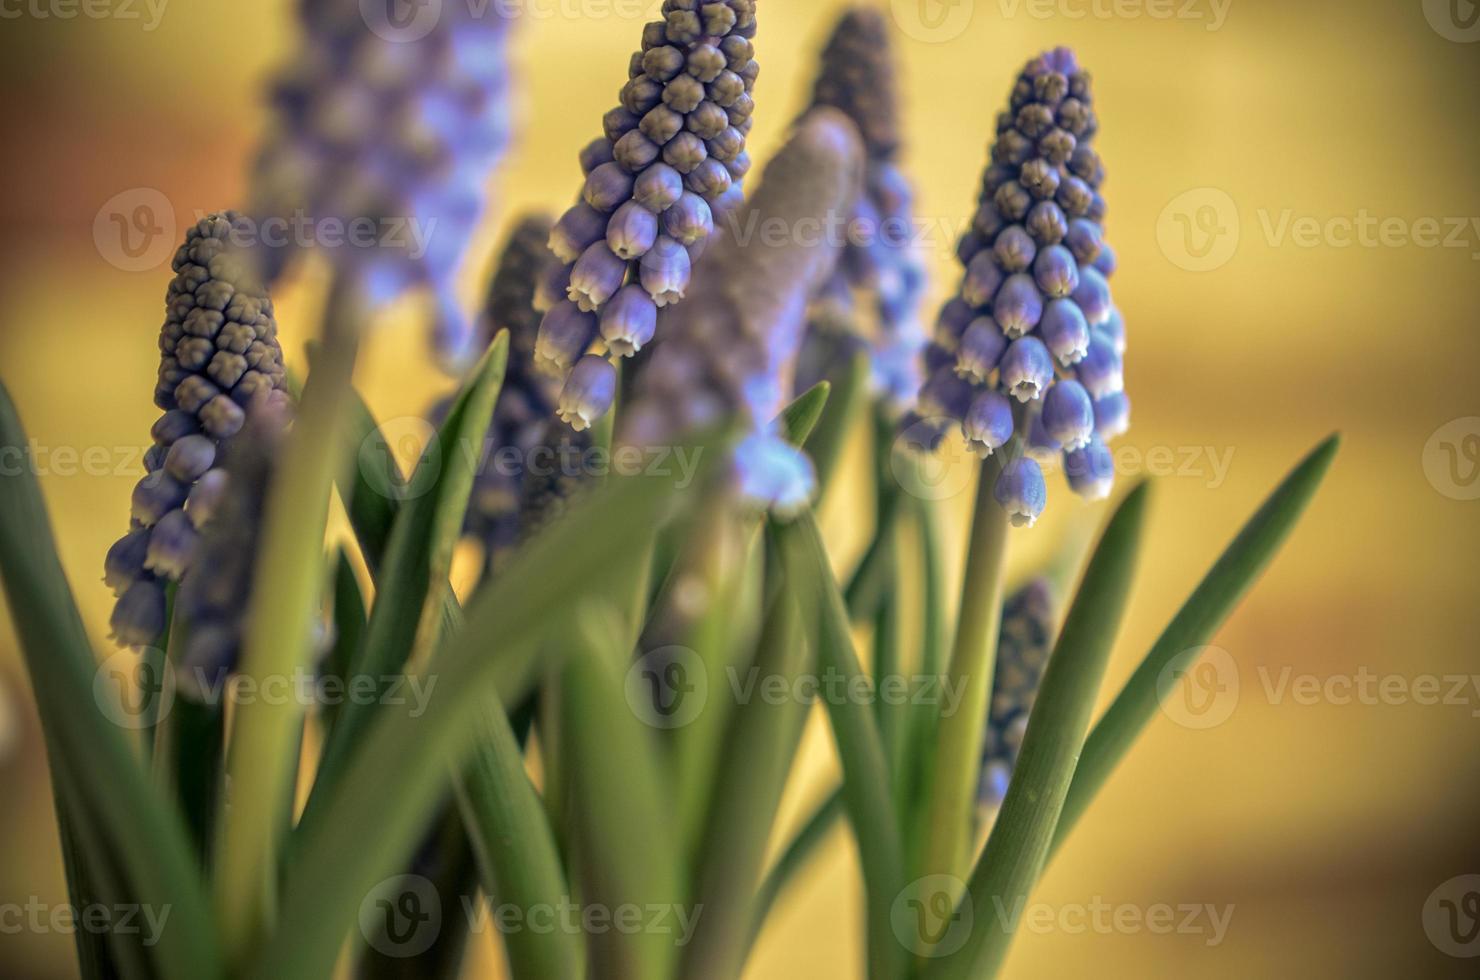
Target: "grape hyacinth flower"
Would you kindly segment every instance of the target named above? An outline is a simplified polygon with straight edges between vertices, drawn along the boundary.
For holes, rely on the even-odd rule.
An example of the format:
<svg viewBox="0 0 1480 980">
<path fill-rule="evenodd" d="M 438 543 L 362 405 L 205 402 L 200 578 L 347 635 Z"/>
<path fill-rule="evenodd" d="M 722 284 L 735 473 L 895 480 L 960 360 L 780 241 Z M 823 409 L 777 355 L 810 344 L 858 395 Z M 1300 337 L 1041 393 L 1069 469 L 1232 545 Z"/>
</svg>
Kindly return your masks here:
<svg viewBox="0 0 1480 980">
<path fill-rule="evenodd" d="M 300 52 L 284 69 L 271 90 L 272 127 L 257 158 L 252 176 L 254 216 L 259 220 L 265 281 L 274 282 L 297 250 L 314 245 L 361 288 L 372 305 L 387 303 L 418 287 L 430 288 L 436 300 L 433 346 L 449 366 L 460 367 L 475 354 L 471 327 L 453 296 L 454 276 L 485 202 L 485 181 L 509 142 L 507 43 L 509 20 L 498 8 L 479 10 L 468 4 L 445 4 L 428 31 L 419 19 L 402 28 L 379 7 L 350 0 L 322 0 L 298 5 L 304 38 Z"/>
<path fill-rule="evenodd" d="M 982 749 L 981 777 L 978 800 L 982 807 L 993 810 L 1001 805 L 1014 770 L 1030 713 L 1049 657 L 1055 626 L 1055 602 L 1052 587 L 1047 579 L 1039 578 L 1030 582 L 1006 600 L 1003 607 L 991 701 Z"/>
<path fill-rule="evenodd" d="M 164 632 L 165 582 L 184 579 L 198 549 L 200 529 L 219 506 L 226 478 L 218 463 L 224 445 L 241 431 L 250 410 L 261 404 L 286 405 L 285 372 L 272 302 L 256 275 L 250 257 L 233 243 L 248 225 L 243 215 L 230 211 L 209 215 L 189 229 L 173 260 L 174 277 L 167 290 L 165 320 L 159 339 L 161 358 L 154 402 L 164 413 L 151 429 L 154 443 L 144 458 L 147 473 L 133 490 L 131 530 L 107 552 L 104 580 L 118 598 L 111 621 L 114 637 L 124 645 L 144 648 Z"/>
<path fill-rule="evenodd" d="M 959 423 L 969 446 L 985 457 L 1000 449 L 1017 429 L 1030 458 L 1006 464 L 993 493 L 1017 524 L 1032 525 L 1042 511 L 1047 492 L 1037 460 L 1062 454 L 1071 490 L 1093 500 L 1107 495 L 1113 480 L 1113 464 L 1104 441 L 1127 431 L 1130 405 L 1124 391 L 1125 324 L 1113 304 L 1107 277 L 1116 266 L 1104 240 L 1103 164 L 1091 145 L 1098 128 L 1089 78 L 1068 49 L 1059 48 L 1029 62 L 1016 81 L 1007 111 L 1001 115 L 972 228 L 957 246 L 964 272 L 958 295 L 944 305 L 924 358 L 928 376 L 920 391 L 920 414 L 933 414 Z M 1014 418 L 1003 418 L 1003 395 L 1019 403 Z"/>
<path fill-rule="evenodd" d="M 285 403 L 265 402 L 253 408 L 244 429 L 226 448 L 223 465 L 227 478 L 225 491 L 217 507 L 202 527 L 195 568 L 179 587 L 176 617 L 181 626 L 184 648 L 176 672 L 178 688 L 185 696 L 201 701 L 219 691 L 238 663 L 250 601 L 266 499 L 277 459 L 290 419 Z"/>
<path fill-rule="evenodd" d="M 870 7 L 855 7 L 844 13 L 823 51 L 811 105 L 840 110 L 852 120 L 862 136 L 867 160 L 864 190 L 849 215 L 847 243 L 840 266 L 815 297 L 797 385 L 801 391 L 822 379 L 839 354 L 838 346 L 866 345 L 870 353 L 871 385 L 877 398 L 896 413 L 913 404 L 920 386 L 919 353 L 926 340 L 917 310 L 928 284 L 924 259 L 914 242 L 913 189 L 898 164 L 901 143 L 897 73 L 888 20 L 882 12 Z M 869 316 L 860 315 L 859 308 L 869 308 Z"/>
<path fill-rule="evenodd" d="M 537 348 L 538 364 L 568 384 L 561 397 L 561 416 L 577 428 L 587 427 L 609 409 L 616 374 L 610 363 L 603 369 L 591 358 L 633 356 L 653 339 L 660 309 L 676 305 L 689 293 L 696 262 L 725 211 L 732 209 L 751 162 L 745 148 L 754 110 L 753 89 L 759 71 L 752 42 L 756 29 L 755 0 L 669 0 L 663 5 L 664 19 L 647 24 L 618 105 L 603 118 L 604 135 L 587 146 L 579 156 L 585 180 L 579 201 L 556 222 L 548 242 L 561 265 L 544 287 L 549 301 Z"/>
<path fill-rule="evenodd" d="M 739 417 L 745 432 L 734 455 L 733 488 L 744 501 L 783 516 L 803 510 L 815 491 L 815 471 L 805 453 L 785 441 L 773 423 L 791 389 L 809 299 L 833 271 L 840 248 L 819 247 L 805 235 L 741 244 L 733 236 L 722 236 L 699 267 L 694 298 L 664 320 L 664 338 L 638 376 L 634 397 L 624 416 L 623 442 L 639 446 L 669 445 L 693 431 Z M 748 208 L 756 225 L 781 221 L 794 228 L 810 227 L 847 207 L 861 186 L 862 152 L 856 130 L 845 116 L 827 108 L 810 112 L 769 166 Z"/>
</svg>

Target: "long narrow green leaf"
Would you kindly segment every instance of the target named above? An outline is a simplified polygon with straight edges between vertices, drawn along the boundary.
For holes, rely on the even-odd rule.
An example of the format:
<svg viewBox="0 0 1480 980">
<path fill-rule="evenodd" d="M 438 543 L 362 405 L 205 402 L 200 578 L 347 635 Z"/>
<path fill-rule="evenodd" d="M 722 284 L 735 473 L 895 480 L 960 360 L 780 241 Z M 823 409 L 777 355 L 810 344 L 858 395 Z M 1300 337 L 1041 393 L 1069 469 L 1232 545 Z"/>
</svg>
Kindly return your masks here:
<svg viewBox="0 0 1480 980">
<path fill-rule="evenodd" d="M 831 391 L 831 384 L 826 381 L 819 381 L 798 397 L 783 410 L 778 420 L 782 433 L 787 441 L 796 446 L 802 446 L 807 442 L 824 413 Z"/>
<path fill-rule="evenodd" d="M 1053 840 L 1056 852 L 1158 708 L 1157 681 L 1169 666 L 1187 668 L 1215 634 L 1289 536 L 1315 494 L 1339 449 L 1340 439 L 1335 434 L 1320 444 L 1288 475 L 1241 530 L 1175 616 L 1088 737 Z"/>
<path fill-rule="evenodd" d="M 77 797 L 68 796 L 72 830 L 84 837 L 82 853 L 111 852 L 132 902 L 152 910 L 172 909 L 171 918 L 150 955 L 160 975 L 167 978 L 215 977 L 221 974 L 221 960 L 203 886 L 194 866 L 183 822 L 156 794 L 123 729 L 109 720 L 94 692 L 99 669 L 61 566 L 24 431 L 7 390 L 0 383 L 0 458 L 13 462 L 0 477 L 0 577 L 25 660 L 54 771 Z"/>
<path fill-rule="evenodd" d="M 682 976 L 703 980 L 725 980 L 739 975 L 755 915 L 755 896 L 761 881 L 767 846 L 798 744 L 792 734 L 803 726 L 810 703 L 799 698 L 772 699 L 755 696 L 736 705 L 729 721 L 717 767 L 710 776 L 713 782 L 696 877 L 696 893 L 703 916 L 692 943 L 685 949 Z M 794 597 L 782 587 L 780 566 L 772 548 L 768 553 L 768 595 L 774 597 L 759 639 L 750 684 L 764 686 L 784 679 L 786 691 L 796 691 L 796 680 L 809 671 L 808 647 L 799 634 Z"/>
<path fill-rule="evenodd" d="M 412 483 L 421 492 L 399 506 L 383 561 L 376 577 L 377 591 L 361 651 L 354 660 L 349 683 L 381 691 L 396 683 L 415 647 L 427 647 L 440 626 L 443 603 L 450 593 L 447 577 L 485 437 L 503 379 L 508 350 L 508 333 L 501 331 L 465 385 L 436 436 L 425 449 Z M 356 697 L 341 705 L 324 751 L 310 805 L 315 807 L 337 780 L 369 722 L 385 699 Z"/>
<path fill-rule="evenodd" d="M 905 881 L 900 834 L 892 803 L 891 786 L 883 743 L 870 706 L 844 698 L 829 698 L 827 705 L 844 773 L 844 794 L 859 846 L 866 890 L 869 975 L 876 980 L 891 980 L 901 974 L 904 950 L 891 931 L 891 908 Z M 804 635 L 816 636 L 819 667 L 845 678 L 847 691 L 869 686 L 854 650 L 845 605 L 834 578 L 815 518 L 809 511 L 777 534 L 789 582 L 805 617 L 817 617 L 804 625 Z"/>
<path fill-rule="evenodd" d="M 1083 742 L 1110 653 L 1131 590 L 1148 494 L 1146 483 L 1131 491 L 1112 517 L 1082 581 L 1048 665 L 1029 722 L 1013 779 L 985 849 L 972 874 L 967 892 L 953 916 L 920 951 L 933 958 L 923 976 L 929 980 L 963 980 L 995 976 L 1005 958 L 1025 903 L 1044 863 Z M 930 907 L 931 895 L 917 896 Z"/>
<path fill-rule="evenodd" d="M 670 516 L 681 489 L 656 476 L 619 480 L 580 503 L 512 558 L 507 570 L 470 603 L 466 626 L 449 639 L 424 673 L 428 683 L 435 679 L 434 694 L 419 713 L 413 705 L 387 706 L 366 729 L 356 763 L 347 769 L 316 817 L 306 813 L 299 829 L 299 858 L 285 868 L 283 924 L 243 974 L 261 980 L 314 980 L 329 975 L 339 945 L 361 901 L 381 878 L 396 872 L 440 798 L 440 791 L 471 747 L 478 713 L 496 691 L 507 707 L 523 700 L 542 671 L 557 665 L 538 661 L 540 650 L 558 657 L 564 649 L 535 642 L 561 621 L 574 597 L 631 583 L 629 560 L 649 544 L 660 521 Z M 717 455 L 708 444 L 697 449 L 705 466 Z"/>
</svg>

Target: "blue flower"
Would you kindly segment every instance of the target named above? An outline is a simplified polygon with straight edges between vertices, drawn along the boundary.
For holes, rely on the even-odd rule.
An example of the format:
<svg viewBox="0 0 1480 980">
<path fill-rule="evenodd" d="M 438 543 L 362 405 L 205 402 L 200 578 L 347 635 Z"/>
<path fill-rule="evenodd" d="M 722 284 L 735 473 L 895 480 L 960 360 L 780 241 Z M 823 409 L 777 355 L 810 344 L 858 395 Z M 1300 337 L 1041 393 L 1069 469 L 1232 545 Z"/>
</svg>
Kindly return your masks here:
<svg viewBox="0 0 1480 980">
<path fill-rule="evenodd" d="M 1031 711 L 1050 655 L 1055 629 L 1055 603 L 1052 586 L 1042 578 L 1031 581 L 1007 599 L 1003 606 L 991 700 L 983 743 L 979 802 L 990 809 L 1001 805 L 1014 771 Z"/>
<path fill-rule="evenodd" d="M 1033 526 L 1046 507 L 1047 491 L 1042 470 L 1038 463 L 1030 457 L 1020 457 L 1009 462 L 999 475 L 994 487 L 994 497 L 1007 513 L 1010 522 L 1014 527 Z"/>
<path fill-rule="evenodd" d="M 569 374 L 560 395 L 558 413 L 560 418 L 578 432 L 588 429 L 592 422 L 609 411 L 616 395 L 617 377 L 616 369 L 606 358 L 588 353 L 578 361 Z"/>
<path fill-rule="evenodd" d="M 1109 495 L 1114 481 L 1114 466 L 1112 454 L 1097 433 L 1082 447 L 1068 451 L 1064 458 L 1064 469 L 1071 489 L 1077 494 L 1091 500 L 1103 499 Z"/>
<path fill-rule="evenodd" d="M 1088 444 L 1095 431 L 1094 407 L 1087 391 L 1075 380 L 1063 380 L 1052 386 L 1045 397 L 1042 412 L 1043 425 L 1048 434 L 1070 452 L 1081 449 Z"/>
</svg>

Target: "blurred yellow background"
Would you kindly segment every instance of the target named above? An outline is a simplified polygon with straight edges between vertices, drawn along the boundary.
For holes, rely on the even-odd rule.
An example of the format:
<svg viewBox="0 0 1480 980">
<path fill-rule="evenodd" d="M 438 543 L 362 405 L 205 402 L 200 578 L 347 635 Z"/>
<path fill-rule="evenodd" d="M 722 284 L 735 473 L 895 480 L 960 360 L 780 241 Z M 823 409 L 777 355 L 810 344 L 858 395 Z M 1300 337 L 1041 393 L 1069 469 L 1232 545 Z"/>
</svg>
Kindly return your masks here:
<svg viewBox="0 0 1480 980">
<path fill-rule="evenodd" d="M 1125 470 L 1159 477 L 1140 581 L 1105 690 L 1112 695 L 1241 520 L 1303 451 L 1333 429 L 1347 438 L 1327 485 L 1290 545 L 1216 641 L 1234 657 L 1239 691 L 1222 723 L 1201 729 L 1158 717 L 1046 877 L 1034 900 L 1055 908 L 1204 904 L 1233 909 L 1227 935 L 1060 928 L 1022 933 L 1007 967 L 1010 977 L 1475 976 L 1477 961 L 1445 957 L 1426 936 L 1425 902 L 1451 878 L 1480 871 L 1475 830 L 1480 813 L 1480 688 L 1427 705 L 1397 694 L 1378 704 L 1297 701 L 1280 679 L 1308 674 L 1339 694 L 1344 679 L 1387 678 L 1394 692 L 1431 677 L 1479 675 L 1480 391 L 1480 181 L 1479 32 L 1470 0 L 1363 0 L 1296 4 L 1271 0 L 893 0 L 905 75 L 908 158 L 926 220 L 957 223 L 969 216 L 994 119 L 1023 60 L 1047 46 L 1071 44 L 1096 77 L 1111 240 L 1121 257 L 1114 287 L 1131 332 L 1128 385 L 1136 413 L 1119 458 Z M 246 162 L 263 123 L 261 83 L 291 49 L 292 5 L 286 0 L 102 3 L 120 16 L 59 18 L 65 2 L 1 2 L 0 367 L 38 447 L 129 447 L 147 439 L 166 268 L 127 273 L 99 256 L 93 218 L 114 195 L 143 187 L 161 192 L 181 216 L 243 202 Z M 522 207 L 561 207 L 577 189 L 576 149 L 598 132 L 654 1 L 533 0 L 515 46 L 520 91 L 518 144 L 494 182 L 497 204 L 477 239 L 461 285 L 471 306 L 499 233 Z M 0 632 L 0 905 L 64 893 L 41 746 L 7 615 Z M 752 978 L 859 976 L 857 887 L 847 834 L 838 834 L 762 940 Z M 80 477 L 58 461 L 42 477 L 65 563 L 100 650 L 107 650 L 102 554 L 124 527 L 135 470 Z M 754 155 L 763 162 L 807 99 L 816 53 L 842 4 L 762 0 Z M 417 413 L 449 383 L 427 362 L 413 308 L 372 341 L 359 381 L 382 419 Z M 68 936 L 0 933 L 0 977 L 70 976 Z M 298 369 L 317 314 L 316 290 L 302 283 L 277 297 L 285 345 Z M 1051 476 L 1048 528 L 1018 535 L 1017 566 L 1024 571 L 1083 506 Z M 955 284 L 950 241 L 935 242 L 933 303 Z M 829 500 L 827 528 L 846 539 L 847 500 Z M 809 768 L 830 766 L 825 739 L 809 743 Z"/>
</svg>

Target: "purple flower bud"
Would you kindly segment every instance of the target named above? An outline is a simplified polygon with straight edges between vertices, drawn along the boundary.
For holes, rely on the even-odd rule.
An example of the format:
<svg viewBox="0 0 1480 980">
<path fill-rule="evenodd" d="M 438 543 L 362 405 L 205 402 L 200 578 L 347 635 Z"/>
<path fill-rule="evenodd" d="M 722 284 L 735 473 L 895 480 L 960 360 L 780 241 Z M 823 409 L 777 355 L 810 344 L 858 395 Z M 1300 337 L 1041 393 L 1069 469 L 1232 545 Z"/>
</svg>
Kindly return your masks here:
<svg viewBox="0 0 1480 980">
<path fill-rule="evenodd" d="M 163 634 L 166 623 L 166 597 L 163 585 L 151 577 L 138 580 L 124 593 L 115 606 L 110 621 L 112 636 L 118 643 L 135 648 L 152 646 Z"/>
<path fill-rule="evenodd" d="M 976 394 L 971 383 L 957 376 L 952 368 L 945 368 L 937 371 L 930 376 L 922 387 L 918 401 L 920 411 L 927 416 L 939 416 L 958 421 L 963 420 Z"/>
<path fill-rule="evenodd" d="M 1110 342 L 1099 336 L 1093 336 L 1086 354 L 1076 367 L 1076 376 L 1093 398 L 1099 399 L 1123 390 L 1123 368 L 1121 356 L 1116 353 Z"/>
<path fill-rule="evenodd" d="M 663 151 L 663 160 L 682 174 L 689 174 L 708 158 L 708 154 L 704 142 L 692 133 L 684 132 L 679 134 L 665 145 Z"/>
<path fill-rule="evenodd" d="M 1117 267 L 1117 259 L 1115 251 L 1108 243 L 1104 243 L 1093 261 L 1093 267 L 1107 278 L 1115 272 Z"/>
<path fill-rule="evenodd" d="M 110 548 L 105 559 L 105 583 L 118 597 L 136 581 L 144 576 L 151 532 L 148 528 L 139 527 L 133 529 Z"/>
<path fill-rule="evenodd" d="M 683 193 L 683 176 L 665 163 L 656 163 L 645 170 L 636 180 L 633 193 L 633 199 L 646 208 L 656 213 L 660 213 L 675 203 Z"/>
<path fill-rule="evenodd" d="M 185 502 L 189 488 L 162 471 L 147 475 L 139 481 L 133 492 L 132 503 L 132 519 L 146 527 L 152 527 L 169 512 L 178 508 Z"/>
<path fill-rule="evenodd" d="M 1007 513 L 1013 527 L 1032 527 L 1047 505 L 1047 492 L 1042 469 L 1036 461 L 1028 457 L 1021 457 L 1008 463 L 999 476 L 994 487 L 994 497 Z"/>
<path fill-rule="evenodd" d="M 150 535 L 146 567 L 156 575 L 174 580 L 180 579 L 189 568 L 194 554 L 198 539 L 197 533 L 184 511 L 176 509 L 165 515 L 153 529 Z"/>
<path fill-rule="evenodd" d="M 989 317 L 983 316 L 974 320 L 962 337 L 956 360 L 955 370 L 960 377 L 978 383 L 985 383 L 1000 361 L 1008 343 L 995 321 Z"/>
<path fill-rule="evenodd" d="M 1088 393 L 1081 384 L 1073 380 L 1062 380 L 1052 385 L 1045 396 L 1042 417 L 1046 431 L 1068 451 L 1078 450 L 1088 443 L 1095 430 L 1095 418 L 1093 405 Z"/>
<path fill-rule="evenodd" d="M 1064 470 L 1071 489 L 1080 496 L 1092 500 L 1104 499 L 1109 496 L 1114 484 L 1114 461 L 1109 449 L 1097 434 L 1091 438 L 1083 447 L 1066 452 L 1064 459 Z"/>
<path fill-rule="evenodd" d="M 1025 222 L 1026 229 L 1036 243 L 1041 247 L 1057 244 L 1063 240 L 1068 232 L 1067 220 L 1061 209 L 1051 201 L 1040 201 L 1030 211 Z"/>
<path fill-rule="evenodd" d="M 1025 336 L 1012 341 L 1003 355 L 1000 365 L 1001 375 L 1001 387 L 1019 401 L 1024 403 L 1042 396 L 1054 378 L 1053 362 L 1048 350 L 1037 337 Z"/>
<path fill-rule="evenodd" d="M 210 438 L 200 435 L 192 435 L 180 439 L 171 446 L 165 462 L 165 471 L 177 480 L 187 485 L 193 483 L 212 467 L 216 458 L 216 445 Z"/>
<path fill-rule="evenodd" d="M 1083 359 L 1091 339 L 1091 332 L 1078 306 L 1070 299 L 1056 299 L 1048 304 L 1039 325 L 1039 333 L 1053 355 L 1059 362 L 1067 367 L 1077 363 Z"/>
<path fill-rule="evenodd" d="M 583 311 L 599 310 L 623 284 L 627 271 L 627 264 L 613 253 L 605 242 L 601 241 L 590 246 L 578 260 L 571 274 L 571 282 L 567 292 L 569 298 Z"/>
<path fill-rule="evenodd" d="M 1094 401 L 1095 430 L 1098 435 L 1106 441 L 1128 432 L 1130 422 L 1130 402 L 1127 395 L 1122 391 L 1109 394 Z"/>
<path fill-rule="evenodd" d="M 156 421 L 150 432 L 155 442 L 163 446 L 168 446 L 186 436 L 199 432 L 199 423 L 192 413 L 177 408 L 167 412 Z"/>
<path fill-rule="evenodd" d="M 621 289 L 602 311 L 600 325 L 601 334 L 611 352 L 621 357 L 628 357 L 640 351 L 654 336 L 657 322 L 657 306 L 641 285 L 629 284 Z"/>
<path fill-rule="evenodd" d="M 634 130 L 624 135 L 615 145 L 613 152 L 614 162 L 629 174 L 637 174 L 657 160 L 660 154 L 660 145 L 642 130 Z"/>
<path fill-rule="evenodd" d="M 546 311 L 566 299 L 574 263 L 562 264 L 559 260 L 550 263 L 542 272 L 535 276 L 536 286 L 534 305 L 538 311 Z"/>
<path fill-rule="evenodd" d="M 1012 225 L 1001 232 L 994 243 L 993 252 L 1000 267 L 1007 272 L 1016 273 L 1026 271 L 1032 264 L 1036 254 L 1036 247 L 1031 236 L 1021 225 Z"/>
<path fill-rule="evenodd" d="M 1083 312 L 1088 323 L 1092 326 L 1104 323 L 1110 316 L 1112 305 L 1108 284 L 1101 273 L 1090 266 L 1081 271 L 1079 284 L 1073 292 L 1073 298 Z"/>
<path fill-rule="evenodd" d="M 710 207 L 703 198 L 691 192 L 687 192 L 675 203 L 662 214 L 663 231 L 669 236 L 685 245 L 690 245 L 705 239 L 713 232 L 713 217 Z"/>
<path fill-rule="evenodd" d="M 606 242 L 612 253 L 622 260 L 634 260 L 646 253 L 655 243 L 658 233 L 658 221 L 656 216 L 636 201 L 628 201 L 619 208 L 611 218 L 606 230 Z"/>
<path fill-rule="evenodd" d="M 935 452 L 940 446 L 949 430 L 948 426 L 939 420 L 922 418 L 917 412 L 911 411 L 906 413 L 901 420 L 900 427 L 905 446 L 912 452 L 923 455 Z"/>
<path fill-rule="evenodd" d="M 616 394 L 617 373 L 615 368 L 606 358 L 588 353 L 575 364 L 560 395 L 558 413 L 560 418 L 578 432 L 587 429 L 596 420 L 610 410 Z"/>
<path fill-rule="evenodd" d="M 967 445 L 980 457 L 985 458 L 1007 443 L 1013 434 L 1014 424 L 1011 402 L 999 392 L 989 390 L 979 393 L 972 402 L 962 423 L 962 429 Z"/>
<path fill-rule="evenodd" d="M 185 506 L 186 513 L 195 527 L 199 530 L 216 515 L 219 506 L 228 488 L 229 476 L 225 469 L 217 468 L 205 473 L 190 490 Z"/>
<path fill-rule="evenodd" d="M 551 375 L 564 375 L 588 348 L 598 331 L 598 320 L 594 314 L 583 311 L 573 302 L 561 301 L 545 314 L 540 326 L 534 356 L 535 366 Z"/>
<path fill-rule="evenodd" d="M 610 212 L 631 197 L 635 179 L 616 162 L 600 165 L 589 175 L 583 190 L 583 199 L 594 209 L 604 212 Z"/>
<path fill-rule="evenodd" d="M 972 305 L 959 298 L 954 298 L 943 305 L 938 315 L 934 338 L 936 343 L 948 351 L 956 351 L 962 338 L 976 316 Z"/>
<path fill-rule="evenodd" d="M 579 161 L 583 174 L 588 175 L 595 169 L 603 164 L 614 161 L 613 143 L 602 137 L 594 140 L 581 151 Z"/>
<path fill-rule="evenodd" d="M 1126 338 L 1123 318 L 1119 310 L 1112 306 L 1109 317 L 1102 323 L 1097 325 L 1093 328 L 1094 333 L 1105 338 L 1115 350 L 1117 354 L 1124 355 L 1126 348 Z"/>
<path fill-rule="evenodd" d="M 687 289 L 692 271 L 690 256 L 682 244 L 666 236 L 660 236 L 653 249 L 642 258 L 640 265 L 640 281 L 659 308 L 675 303 L 682 299 Z"/>
<path fill-rule="evenodd" d="M 769 510 L 782 519 L 796 516 L 806 508 L 816 490 L 816 475 L 811 461 L 803 451 L 768 432 L 757 432 L 748 436 L 737 445 L 734 454 L 734 465 L 739 491 L 744 498 Z"/>
<path fill-rule="evenodd" d="M 1004 276 L 993 251 L 981 251 L 973 258 L 967 268 L 964 280 L 961 287 L 961 298 L 973 308 L 980 308 L 990 303 L 1003 284 Z"/>
<path fill-rule="evenodd" d="M 730 189 L 734 179 L 729 169 L 723 164 L 711 158 L 702 162 L 690 172 L 684 180 L 685 187 L 690 191 L 701 196 L 707 200 L 711 200 L 720 196 Z"/>
<path fill-rule="evenodd" d="M 1103 232 L 1097 224 L 1084 218 L 1077 218 L 1069 223 L 1065 243 L 1079 264 L 1088 265 L 1094 262 L 1104 249 Z"/>
<path fill-rule="evenodd" d="M 1070 296 L 1078 284 L 1079 276 L 1078 267 L 1070 251 L 1061 245 L 1053 245 L 1040 252 L 1034 264 L 1034 275 L 1036 283 L 1044 294 L 1052 299 L 1057 299 Z"/>
<path fill-rule="evenodd" d="M 549 249 L 565 264 L 574 263 L 587 248 L 604 237 L 610 217 L 584 203 L 580 203 L 567 210 L 555 224 L 549 236 Z"/>
<path fill-rule="evenodd" d="M 1003 284 L 993 302 L 993 316 L 1009 338 L 1022 337 L 1038 325 L 1043 313 L 1043 299 L 1032 277 L 1022 273 L 1011 275 Z"/>
<path fill-rule="evenodd" d="M 744 179 L 752 168 L 752 159 L 748 151 L 739 154 L 731 160 L 725 162 L 724 166 L 734 182 L 738 182 Z"/>
</svg>

